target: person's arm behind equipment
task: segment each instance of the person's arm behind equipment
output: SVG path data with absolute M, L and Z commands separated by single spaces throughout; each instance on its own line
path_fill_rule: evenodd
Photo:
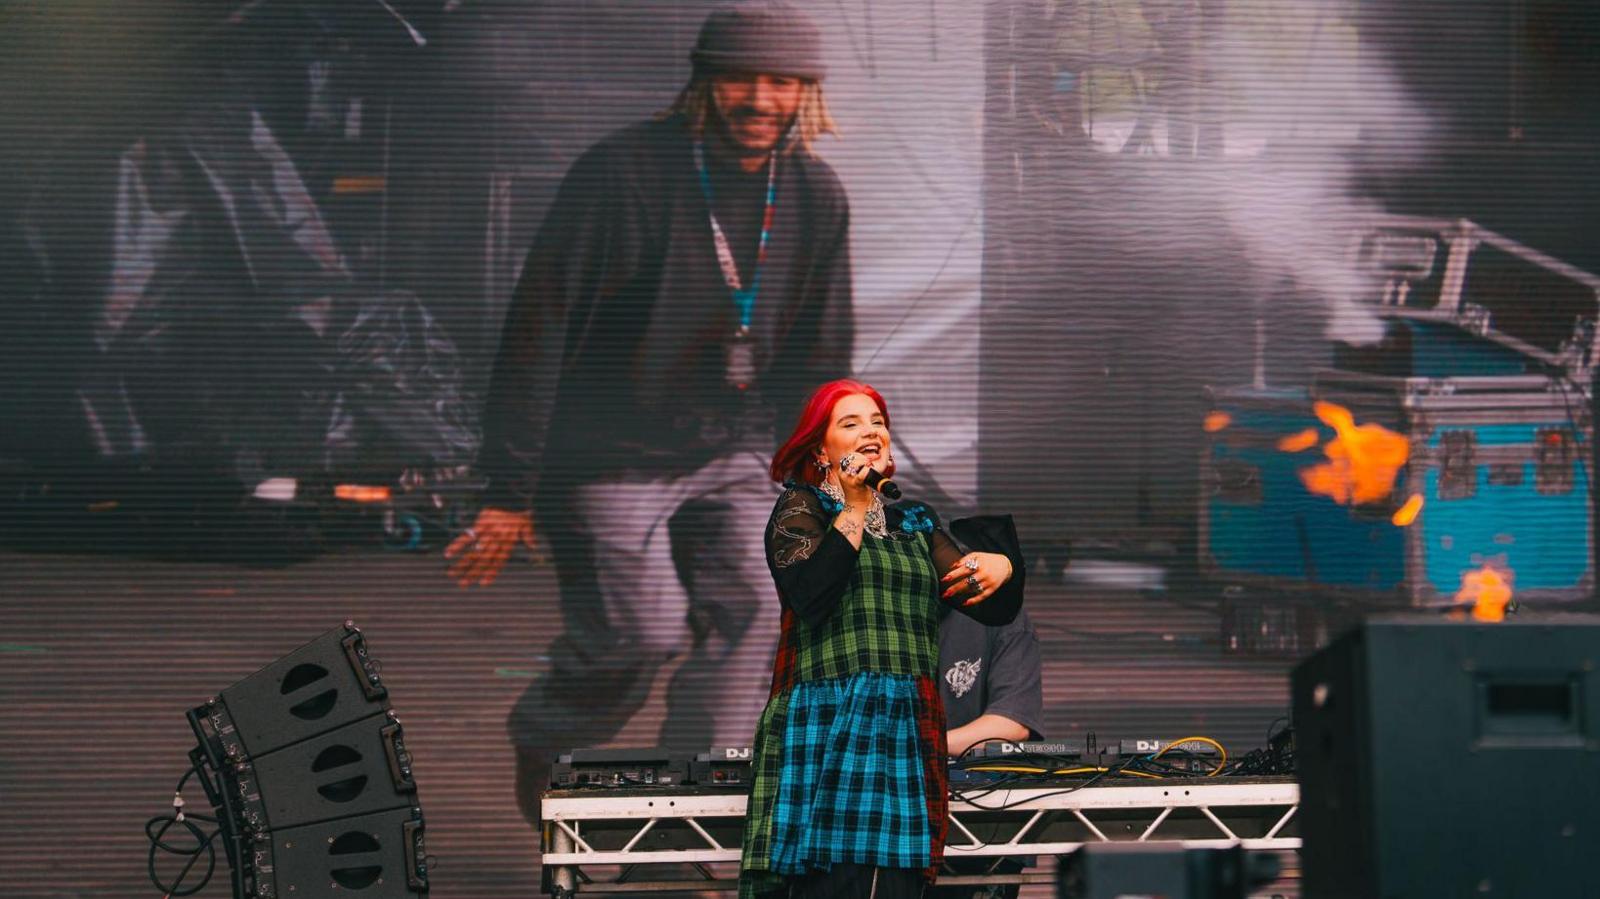
M 1042 738 L 1042 660 L 1037 636 L 1026 613 L 1022 611 L 1012 623 L 993 630 L 992 648 L 985 661 L 988 669 L 984 677 L 984 710 L 978 718 L 948 732 L 949 754 L 959 755 L 972 745 L 987 740 L 1019 741 Z

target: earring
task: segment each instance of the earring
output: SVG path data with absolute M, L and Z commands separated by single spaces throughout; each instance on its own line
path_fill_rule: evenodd
M 830 465 L 824 456 L 818 456 L 814 461 L 815 467 L 822 471 L 829 471 Z

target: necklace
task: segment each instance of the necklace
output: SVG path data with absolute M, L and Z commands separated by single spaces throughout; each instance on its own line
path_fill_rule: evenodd
M 884 507 L 879 495 L 874 491 L 865 517 L 864 526 L 866 532 L 881 539 L 886 538 L 888 534 Z M 834 483 L 830 481 L 823 481 L 820 488 L 843 507 L 847 505 L 841 489 Z

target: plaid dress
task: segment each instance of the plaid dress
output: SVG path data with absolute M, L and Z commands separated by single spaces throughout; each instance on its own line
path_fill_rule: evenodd
M 903 525 L 904 515 L 894 514 L 888 538 L 864 535 L 853 576 L 835 611 L 813 627 L 786 608 L 770 698 L 758 725 L 741 875 L 741 897 L 781 887 L 785 878 L 827 869 L 839 862 L 925 870 L 930 880 L 942 858 L 947 807 L 944 718 L 937 682 L 939 586 L 926 531 Z

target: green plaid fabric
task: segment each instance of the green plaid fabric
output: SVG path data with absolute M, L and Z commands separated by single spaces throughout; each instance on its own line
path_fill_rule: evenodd
M 795 653 L 790 683 L 836 678 L 862 671 L 909 675 L 937 675 L 938 631 L 937 580 L 926 535 L 892 532 L 888 538 L 863 537 L 856 574 L 835 612 L 815 628 L 798 621 L 788 636 Z
M 785 765 L 785 739 L 797 683 L 846 678 L 865 672 L 910 676 L 928 683 L 937 675 L 938 631 L 937 579 L 926 534 L 894 532 L 887 539 L 865 536 L 850 587 L 829 619 L 813 628 L 786 613 L 778 683 L 757 727 L 751 792 L 747 811 L 740 889 L 741 897 L 753 897 L 783 887 L 785 881 L 771 870 L 775 807 L 795 790 L 791 783 L 780 796 L 780 781 Z M 931 822 L 942 834 L 942 822 Z M 844 760 L 830 759 L 829 763 L 845 764 Z M 900 861 L 884 859 L 884 865 Z
M 769 701 L 758 724 L 754 745 L 751 790 L 747 805 L 741 864 L 740 897 L 744 899 L 781 888 L 785 881 L 769 869 L 773 834 L 773 806 L 778 793 L 783 763 L 783 746 L 789 714 L 789 693 L 785 692 Z

